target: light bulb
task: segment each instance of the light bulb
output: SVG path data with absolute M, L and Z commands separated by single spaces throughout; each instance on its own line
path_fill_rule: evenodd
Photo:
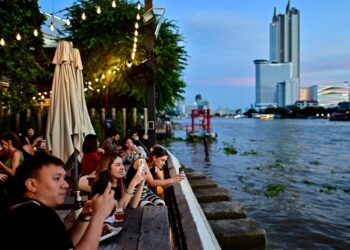
M 86 20 L 86 16 L 84 12 L 83 12 L 81 16 L 82 20 Z
M 69 19 L 66 20 L 66 25 L 69 26 L 71 25 L 69 24 L 71 24 Z
M 5 40 L 2 38 L 1 37 L 0 44 L 2 46 L 6 45 L 5 44 Z
M 132 62 L 129 62 L 127 59 L 126 63 L 127 67 L 131 68 L 130 67 L 132 66 Z
M 20 33 L 17 33 L 16 38 L 19 42 L 21 39 L 22 39 Z
M 131 57 L 133 61 L 135 58 L 135 52 L 132 52 Z
M 137 13 L 136 19 L 139 20 L 141 19 L 140 15 L 141 14 Z
M 137 48 L 137 44 L 135 42 L 133 45 L 133 48 Z
M 102 74 L 102 79 L 105 79 L 105 74 Z
M 138 36 L 138 31 L 136 29 L 134 35 L 137 36 Z
M 98 82 L 98 78 L 95 78 L 95 82 Z
M 101 11 L 100 5 L 99 7 L 98 5 L 96 11 L 98 15 L 99 13 L 100 15 Z
M 51 21 L 50 27 L 50 29 L 53 33 L 54 29 L 54 26 L 52 22 Z
M 134 41 L 136 44 L 138 40 L 137 37 L 134 37 Z
M 112 7 L 115 8 L 116 6 L 116 2 L 113 0 L 112 3 Z
M 137 21 L 135 24 L 135 29 L 138 29 L 139 27 L 139 25 Z
M 133 48 L 132 52 L 133 50 L 133 53 L 136 53 L 136 48 Z
M 35 28 L 33 33 L 36 38 L 38 35 L 38 33 L 37 28 L 36 30 Z
M 141 5 L 139 1 L 137 4 L 137 9 L 140 10 L 141 9 Z

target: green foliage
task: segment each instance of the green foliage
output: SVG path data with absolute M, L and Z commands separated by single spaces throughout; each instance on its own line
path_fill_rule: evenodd
M 264 193 L 265 196 L 269 198 L 271 198 L 279 195 L 280 193 L 285 191 L 286 187 L 282 185 L 276 184 L 278 185 L 270 184 L 266 186 L 266 191 Z
M 337 187 L 333 185 L 327 185 L 325 186 L 321 189 L 318 191 L 323 192 L 329 194 L 337 190 Z
M 310 164 L 314 165 L 318 165 L 322 164 L 318 161 L 317 160 L 309 162 Z
M 136 76 L 131 74 L 131 69 L 127 67 L 125 63 L 130 57 L 132 50 L 137 10 L 135 4 L 125 0 L 118 1 L 116 8 L 111 8 L 109 0 L 78 0 L 73 6 L 68 9 L 68 15 L 72 21 L 67 30 L 69 35 L 68 39 L 72 40 L 75 47 L 80 49 L 84 67 L 84 81 L 91 81 L 94 91 L 88 91 L 86 96 L 88 105 L 98 108 L 104 106 L 128 107 L 143 108 L 147 103 L 147 75 L 142 73 Z M 183 47 L 178 44 L 183 40 L 177 31 L 177 27 L 170 21 L 164 20 L 154 45 L 155 71 L 156 76 L 155 81 L 156 88 L 155 93 L 157 110 L 163 110 L 167 106 L 174 105 L 175 99 L 181 96 L 184 91 L 185 83 L 180 79 L 186 63 L 187 54 Z M 139 20 L 137 50 L 134 65 L 139 64 L 146 59 L 145 36 L 145 25 Z M 95 9 L 98 4 L 103 11 L 98 16 Z M 87 19 L 83 21 L 80 15 L 85 12 Z M 112 70 L 113 74 L 107 74 L 108 70 Z M 152 23 L 153 27 L 155 30 L 155 23 Z M 102 77 L 103 73 L 107 77 Z M 98 82 L 94 81 L 97 77 Z
M 258 152 L 254 150 L 249 150 L 251 151 L 246 151 L 241 154 L 243 156 L 253 155 L 257 155 L 258 153 Z
M 45 19 L 45 16 L 39 12 L 38 4 L 36 0 L 31 1 L 26 0 L 24 1 L 0 1 L 0 35 L 6 42 L 6 46 L 0 46 L 0 77 L 5 77 L 9 79 L 10 83 L 8 91 L 0 91 L 0 99 L 7 107 L 16 112 L 23 111 L 31 106 L 32 97 L 36 94 L 37 90 L 35 85 L 44 81 L 48 76 L 43 67 L 49 63 L 43 51 L 43 37 L 41 31 L 36 38 L 33 34 L 35 27 L 39 31 L 41 26 Z M 22 39 L 18 42 L 15 37 L 18 31 L 20 32 Z
M 231 145 L 227 146 L 226 147 L 225 145 L 224 150 L 227 155 L 230 155 L 237 154 L 237 151 L 235 147 Z

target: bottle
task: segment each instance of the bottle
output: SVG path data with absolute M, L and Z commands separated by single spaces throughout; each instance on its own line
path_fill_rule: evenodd
M 74 207 L 75 213 L 75 218 L 76 220 L 79 216 L 83 208 L 83 203 L 82 199 L 80 195 L 80 191 L 78 190 L 77 189 L 76 194 Z

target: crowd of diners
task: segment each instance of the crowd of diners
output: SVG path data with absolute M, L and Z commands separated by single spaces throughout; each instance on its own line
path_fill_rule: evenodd
M 119 133 L 114 131 L 100 144 L 97 135 L 89 134 L 85 136 L 82 148 L 82 156 L 79 166 L 79 190 L 90 197 L 84 202 L 82 211 L 71 228 L 67 230 L 55 210 L 59 206 L 64 204 L 69 185 L 66 180 L 65 166 L 62 160 L 46 152 L 42 136 L 36 136 L 33 128 L 29 128 L 24 134 L 12 132 L 7 132 L 0 134 L 0 221 L 1 249 L 72 249 L 97 249 L 105 220 L 115 208 L 130 209 L 146 206 L 165 206 L 163 196 L 157 194 L 157 187 L 166 188 L 183 180 L 184 176 L 178 174 L 171 178 L 164 179 L 162 171 L 168 158 L 168 153 L 160 144 L 149 148 L 147 134 L 139 138 L 137 130 L 131 131 L 123 140 Z

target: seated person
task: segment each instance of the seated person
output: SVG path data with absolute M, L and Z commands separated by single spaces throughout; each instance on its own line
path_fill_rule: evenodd
M 133 140 L 130 138 L 126 138 L 124 141 L 124 152 L 120 153 L 123 158 L 125 167 L 127 172 L 131 164 L 141 157 L 146 157 L 146 155 L 142 154 L 142 152 L 140 148 L 133 144 Z
M 37 137 L 35 136 L 35 132 L 34 128 L 30 127 L 31 128 L 28 128 L 25 135 L 24 134 L 23 144 L 27 144 L 32 146 L 33 148 L 38 147 L 40 147 L 40 143 L 39 142 L 43 140 L 43 137 L 41 136 Z
M 142 193 L 141 198 L 140 206 L 157 205 L 165 205 L 164 201 L 159 197 L 155 194 L 153 192 L 149 187 L 161 186 L 165 188 L 170 186 L 183 180 L 185 176 L 178 174 L 171 178 L 165 179 L 159 174 L 165 164 L 168 157 L 167 151 L 163 148 L 159 146 L 156 146 L 152 148 L 148 158 L 147 158 L 145 163 L 145 167 L 147 174 L 146 180 L 146 184 Z M 138 171 L 137 171 L 139 167 L 141 159 L 138 159 L 128 170 L 126 178 L 126 182 L 129 183 L 131 179 Z
M 94 194 L 99 192 L 105 186 L 107 182 L 111 182 L 112 188 L 115 192 L 114 197 L 118 202 L 117 207 L 126 208 L 129 203 L 133 209 L 134 208 L 138 207 L 139 201 L 140 203 L 141 194 L 144 184 L 146 176 L 146 172 L 145 171 L 141 173 L 140 172 L 136 173 L 127 188 L 124 183 L 125 172 L 125 168 L 123 164 L 123 160 L 121 156 L 113 156 L 109 155 L 111 156 L 106 156 L 105 161 L 108 161 L 108 165 L 107 169 L 100 171 L 94 183 L 93 182 L 92 193 Z
M 79 180 L 79 189 L 85 192 L 90 192 L 91 190 L 88 184 L 88 178 L 91 176 L 95 177 L 95 171 L 99 163 L 101 158 L 97 151 L 99 143 L 98 141 L 98 137 L 93 134 L 89 134 L 85 137 L 82 148 L 83 152 L 82 165 L 81 176 Z
M 140 128 L 138 127 L 134 127 L 136 128 L 132 131 L 131 132 L 130 137 L 133 141 L 134 145 L 135 145 L 141 149 L 142 149 L 143 152 L 142 152 L 146 157 L 149 153 L 148 144 L 148 136 L 147 134 L 143 134 L 143 135 L 140 139 L 139 136 L 139 131 L 144 131 Z
M 111 135 L 112 136 L 108 138 L 103 142 L 102 147 L 106 153 L 119 152 L 123 150 L 122 144 L 120 140 L 121 140 L 121 138 L 120 134 L 116 131 L 112 131 Z
M 105 218 L 109 215 L 115 206 L 114 194 L 110 182 L 102 195 L 97 195 L 90 201 L 85 202 L 83 210 L 81 214 L 72 227 L 67 232 L 64 225 L 54 209 L 58 206 L 64 203 L 66 193 L 68 188 L 68 184 L 65 180 L 66 175 L 63 162 L 56 157 L 45 154 L 32 157 L 33 158 L 17 168 L 15 176 L 16 189 L 21 198 L 22 202 L 11 207 L 5 219 L 4 226 L 0 228 L 1 244 L 1 249 L 93 249 L 97 249 L 102 231 Z M 84 215 L 92 216 L 90 220 Z

